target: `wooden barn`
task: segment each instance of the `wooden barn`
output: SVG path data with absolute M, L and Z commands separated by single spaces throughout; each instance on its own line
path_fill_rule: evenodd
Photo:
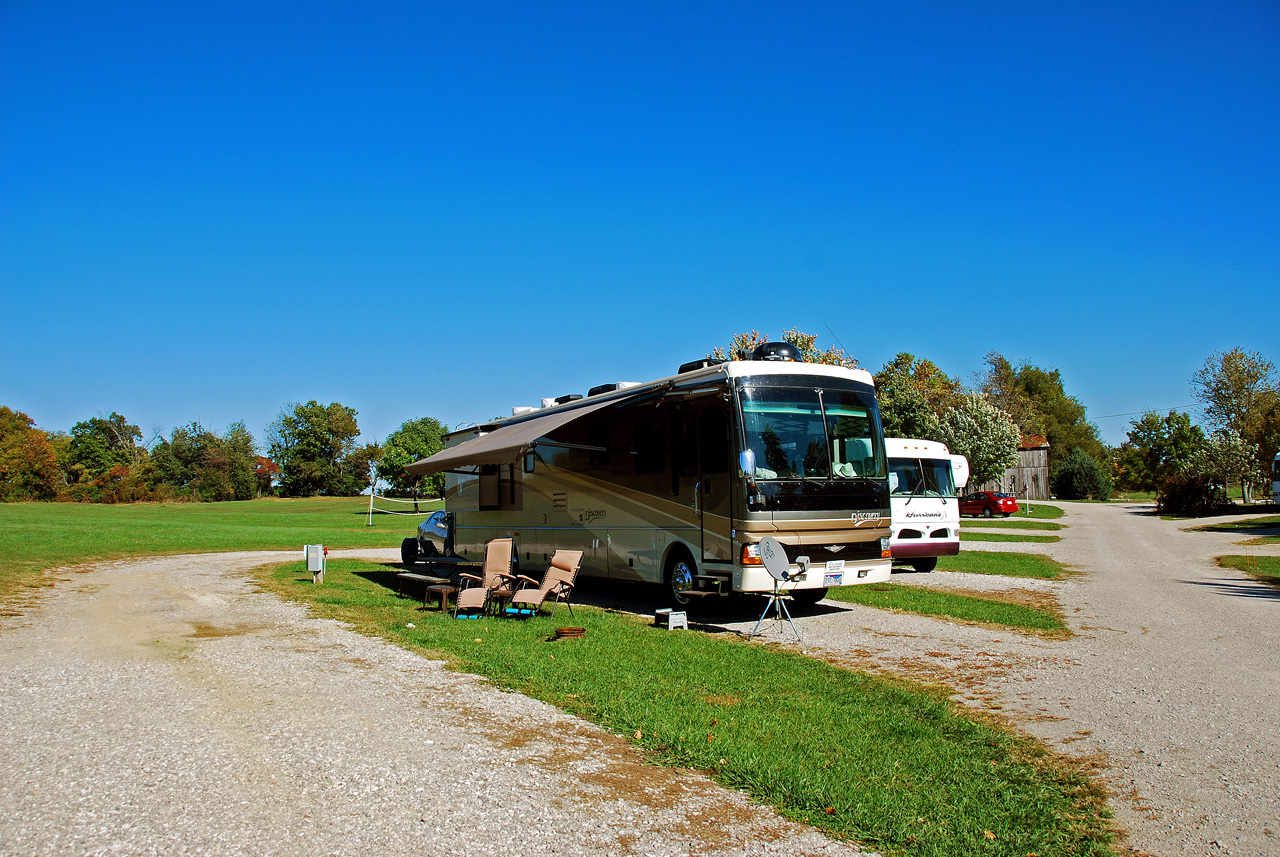
M 1019 445 L 1017 463 L 1005 471 L 999 482 L 992 482 L 977 486 L 969 485 L 968 491 L 988 490 L 1006 492 L 1020 499 L 1045 500 L 1050 499 L 1049 474 L 1049 443 L 1046 438 L 1036 435 L 1029 435 L 1022 438 Z

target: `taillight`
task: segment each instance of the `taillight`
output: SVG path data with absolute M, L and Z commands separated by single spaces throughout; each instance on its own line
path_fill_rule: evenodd
M 741 565 L 745 566 L 752 565 L 763 565 L 763 560 L 759 557 L 759 544 L 744 544 L 741 553 Z

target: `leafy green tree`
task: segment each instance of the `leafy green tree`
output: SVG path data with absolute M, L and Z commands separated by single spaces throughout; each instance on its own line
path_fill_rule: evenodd
M 152 451 L 151 486 L 159 493 L 209 502 L 252 499 L 257 493 L 257 480 L 254 472 L 256 453 L 252 436 L 242 422 L 233 423 L 222 437 L 194 422 L 187 426 L 175 429 L 168 440 L 162 440 Z
M 1114 487 L 1112 481 L 1097 460 L 1077 447 L 1069 452 L 1058 469 L 1051 475 L 1051 485 L 1056 496 L 1062 499 L 1071 500 L 1089 499 L 1108 500 Z
M 1118 481 L 1127 488 L 1142 490 L 1153 490 L 1190 460 L 1205 442 L 1204 432 L 1191 422 L 1189 414 L 1171 410 L 1164 417 L 1152 412 L 1144 413 L 1137 421 L 1132 421 L 1126 442 L 1121 446 L 1116 455 Z
M 987 371 L 980 379 L 981 390 L 992 404 L 1010 414 L 1023 435 L 1042 435 L 1050 442 L 1049 461 L 1051 471 L 1055 471 L 1072 449 L 1080 448 L 1100 463 L 1105 458 L 1104 447 L 1096 426 L 1088 421 L 1086 407 L 1077 399 L 1066 394 L 1059 370 L 1048 371 L 1027 363 L 1014 367 L 1000 354 L 993 352 L 987 355 Z
M 146 449 L 140 443 L 143 435 L 137 425 L 132 425 L 120 414 L 112 412 L 109 417 L 95 417 L 75 424 L 71 429 L 70 464 L 82 467 L 84 476 L 95 478 L 117 467 L 127 467 L 138 464 L 146 455 Z
M 1235 348 L 1228 352 L 1212 354 L 1192 377 L 1191 394 L 1200 404 L 1203 417 L 1210 426 L 1232 430 L 1247 439 L 1255 428 L 1255 423 L 1278 392 L 1275 366 L 1258 352 L 1248 352 Z
M 142 434 L 138 427 L 129 423 L 123 415 L 113 412 L 107 417 L 95 417 L 72 426 L 69 441 L 57 457 L 67 483 L 64 493 L 65 498 L 80 501 L 114 503 L 150 500 L 150 463 L 147 447 L 140 443 Z
M 1255 468 L 1258 451 L 1257 445 L 1246 440 L 1232 429 L 1220 429 L 1207 438 L 1192 461 L 1195 471 L 1212 478 L 1214 482 L 1225 484 L 1235 482 L 1247 486 Z M 1245 501 L 1249 500 L 1246 487 Z
M 1017 463 L 1020 435 L 1018 428 L 1007 414 L 990 404 L 978 394 L 966 394 L 960 397 L 958 404 L 945 412 L 939 420 L 941 441 L 946 443 L 952 453 L 965 456 L 969 460 L 972 484 L 977 485 L 999 479 L 1006 469 Z
M 886 436 L 938 440 L 940 430 L 938 420 L 942 414 L 959 404 L 964 394 L 963 387 L 958 380 L 947 375 L 929 360 L 902 352 L 882 366 L 875 376 L 881 418 Z
M 6 406 L 0 406 L 0 501 L 51 500 L 56 496 L 60 475 L 52 445 L 46 433 L 35 427 L 34 421 L 24 413 L 14 411 Z
M 383 445 L 383 454 L 377 468 L 378 476 L 390 485 L 393 493 L 404 495 L 412 494 L 416 491 L 425 496 L 441 496 L 444 486 L 444 474 L 435 474 L 426 478 L 410 475 L 405 472 L 407 465 L 440 451 L 443 447 L 443 437 L 447 430 L 440 421 L 432 417 L 424 417 L 419 419 L 406 421 L 387 437 Z
M 355 410 L 335 402 L 325 406 L 312 400 L 304 404 L 288 404 L 268 427 L 269 458 L 280 467 L 279 484 L 283 496 L 352 496 L 359 493 L 366 482 L 358 471 L 359 461 L 351 459 L 359 432 Z
M 1231 351 L 1212 354 L 1191 379 L 1191 393 L 1199 404 L 1204 421 L 1214 429 L 1229 430 L 1256 447 L 1254 463 L 1243 477 L 1242 486 L 1247 500 L 1253 485 L 1266 483 L 1270 479 L 1260 478 L 1267 472 L 1280 440 L 1280 390 L 1274 365 L 1257 352 L 1247 352 L 1235 347 Z
M 359 446 L 348 456 L 346 465 L 351 474 L 352 479 L 356 480 L 362 489 L 367 486 L 371 492 L 375 489 L 377 478 L 377 466 L 384 455 L 384 447 L 380 444 L 373 442 Z

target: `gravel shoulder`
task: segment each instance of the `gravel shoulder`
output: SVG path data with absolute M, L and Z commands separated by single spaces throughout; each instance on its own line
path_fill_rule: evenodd
M 1214 556 L 1241 552 L 1238 535 L 1189 531 L 1195 523 L 1162 521 L 1143 505 L 1067 504 L 1061 542 L 1050 544 L 964 542 L 963 550 L 1041 552 L 1062 562 L 1078 573 L 1053 582 L 952 573 L 895 574 L 895 583 L 967 590 L 1020 591 L 1057 598 L 1074 636 L 1057 640 L 825 601 L 825 612 L 799 619 L 806 650 L 852 667 L 902 674 L 950 685 L 966 704 L 1000 714 L 1063 753 L 1100 764 L 1100 774 L 1109 785 L 1118 822 L 1135 852 L 1159 855 L 1245 855 L 1271 857 L 1280 853 L 1280 590 L 1214 564 Z M 1255 549 L 1255 553 L 1280 555 L 1280 545 Z
M 308 617 L 303 608 L 256 591 L 245 572 L 255 564 L 297 558 L 295 553 L 244 553 L 143 559 L 57 573 L 58 583 L 19 617 L 4 617 L 0 630 L 0 851 L 6 855 L 123 853 L 133 855 L 238 854 L 662 855 L 850 855 L 860 853 L 690 772 L 650 766 L 628 743 L 555 709 L 329 622 Z M 348 553 L 394 560 L 395 551 Z

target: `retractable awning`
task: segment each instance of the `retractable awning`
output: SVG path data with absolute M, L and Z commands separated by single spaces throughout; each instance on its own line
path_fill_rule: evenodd
M 603 408 L 632 400 L 652 388 L 637 390 L 637 395 L 615 397 L 562 411 L 558 410 L 515 423 L 508 424 L 413 463 L 404 468 L 411 475 L 427 475 L 466 466 L 515 464 L 535 445 L 537 440 L 560 427 Z

